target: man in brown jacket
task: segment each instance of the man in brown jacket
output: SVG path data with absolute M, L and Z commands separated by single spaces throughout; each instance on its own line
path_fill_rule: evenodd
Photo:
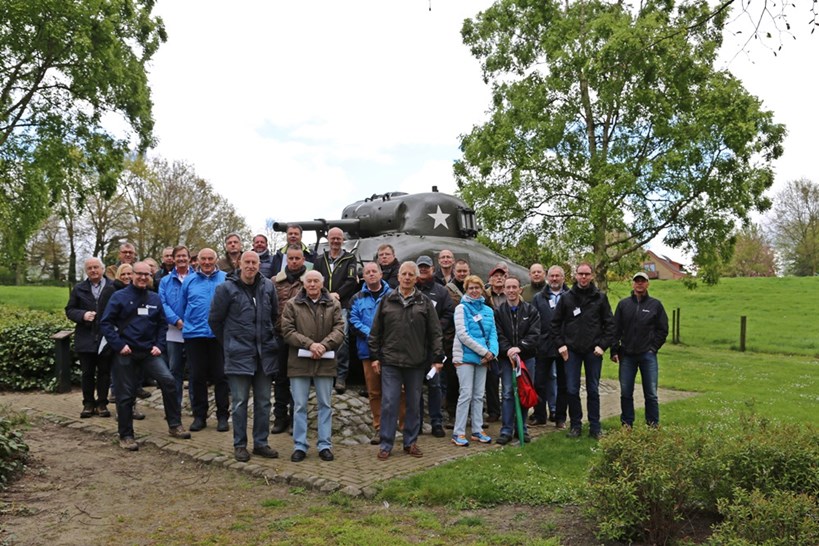
M 330 403 L 333 384 L 337 371 L 335 352 L 344 340 L 344 327 L 340 302 L 331 296 L 323 286 L 324 278 L 318 271 L 309 271 L 304 275 L 304 289 L 286 304 L 281 323 L 282 335 L 289 348 L 287 364 L 294 407 L 294 424 L 293 428 L 294 450 L 290 461 L 299 462 L 305 459 L 308 447 L 307 440 L 307 405 L 311 380 L 315 388 L 318 411 L 318 443 L 319 457 L 326 462 L 334 460 L 331 438 L 332 428 L 332 409 Z

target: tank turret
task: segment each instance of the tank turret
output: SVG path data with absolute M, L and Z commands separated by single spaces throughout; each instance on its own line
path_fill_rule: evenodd
M 473 272 L 485 279 L 490 269 L 498 262 L 503 261 L 509 263 L 510 273 L 520 276 L 525 285 L 527 281 L 527 270 L 516 265 L 477 242 L 475 238 L 479 232 L 474 211 L 457 197 L 439 192 L 434 186 L 431 192 L 414 194 L 395 192 L 374 195 L 346 206 L 338 220 L 317 219 L 310 221 L 296 222 L 306 231 L 315 231 L 317 236 L 316 251 L 324 249 L 321 240 L 325 238 L 328 230 L 337 226 L 345 232 L 345 248 L 357 254 L 360 262 L 373 260 L 381 244 L 392 244 L 399 261 L 414 260 L 425 254 L 435 258 L 440 250 L 451 249 L 456 259 L 466 259 L 469 263 Z M 272 227 L 276 231 L 285 232 L 288 222 L 275 222 Z

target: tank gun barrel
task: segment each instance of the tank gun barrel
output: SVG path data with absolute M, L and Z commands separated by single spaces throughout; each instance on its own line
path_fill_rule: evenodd
M 286 232 L 288 224 L 297 224 L 305 231 L 315 231 L 324 234 L 331 228 L 337 227 L 350 234 L 358 234 L 360 226 L 360 219 L 340 219 L 327 221 L 323 219 L 316 219 L 311 221 L 297 222 L 273 222 L 273 230 L 279 232 Z

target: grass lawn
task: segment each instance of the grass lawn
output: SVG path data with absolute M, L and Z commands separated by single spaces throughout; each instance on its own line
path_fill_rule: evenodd
M 10 305 L 15 306 L 38 310 L 53 311 L 62 313 L 69 297 L 70 292 L 67 287 L 39 286 L 0 286 L 0 304 Z

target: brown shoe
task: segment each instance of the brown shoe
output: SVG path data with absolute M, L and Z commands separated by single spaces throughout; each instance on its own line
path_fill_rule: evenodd
M 191 437 L 190 432 L 186 431 L 184 427 L 181 424 L 174 427 L 169 427 L 169 435 L 175 438 L 182 439 L 190 439 Z
M 422 451 L 418 447 L 416 443 L 414 443 L 409 446 L 404 446 L 404 452 L 409 455 L 413 457 L 418 458 L 422 457 L 423 455 Z
M 377 459 L 383 461 L 387 460 L 390 456 L 390 451 L 384 450 L 380 450 L 377 456 Z
M 111 414 L 109 410 L 108 409 L 106 404 L 99 404 L 96 409 L 96 414 L 100 417 L 107 418 L 111 416 Z
M 81 418 L 89 418 L 93 416 L 94 414 L 95 409 L 93 405 L 89 404 L 85 404 L 82 411 L 80 415 Z
M 122 449 L 130 451 L 136 451 L 139 449 L 139 445 L 138 445 L 133 437 L 124 437 L 119 440 L 119 444 Z

